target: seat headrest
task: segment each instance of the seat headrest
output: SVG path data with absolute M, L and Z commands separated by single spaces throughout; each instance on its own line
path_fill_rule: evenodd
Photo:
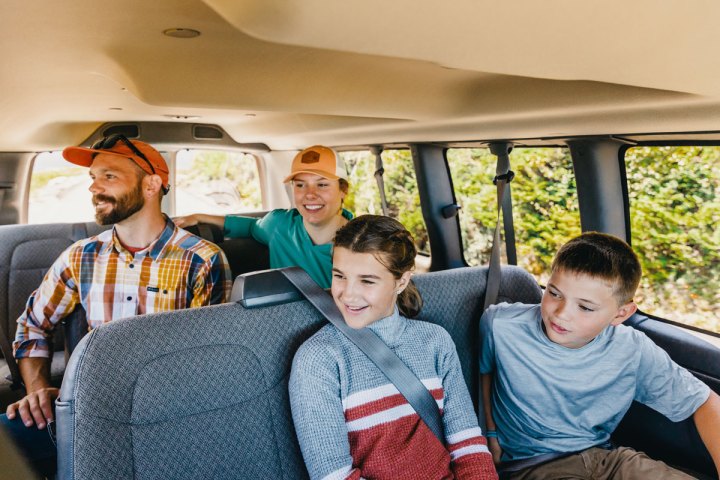
M 240 275 L 235 279 L 230 299 L 233 302 L 239 303 L 246 308 L 256 308 L 294 302 L 304 299 L 303 295 L 296 288 L 278 269 L 273 269 L 256 272 L 248 273 Z

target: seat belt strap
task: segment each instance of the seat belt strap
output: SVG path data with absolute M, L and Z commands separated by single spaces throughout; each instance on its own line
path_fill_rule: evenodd
M 198 223 L 197 226 L 199 236 L 206 240 L 210 241 L 214 241 L 214 238 L 210 225 L 205 223 Z
M 497 156 L 496 175 L 493 181 L 496 185 L 497 191 L 497 210 L 496 225 L 494 231 L 492 249 L 489 264 L 485 298 L 483 311 L 496 302 L 498 297 L 501 278 L 500 245 L 501 244 L 500 229 L 500 215 L 504 211 L 503 206 L 506 202 L 510 205 L 510 197 L 509 184 L 514 177 L 514 173 L 510 169 L 509 154 L 513 146 L 509 143 L 494 143 L 490 145 L 491 153 Z M 512 210 L 508 208 L 510 218 L 512 218 Z M 514 227 L 510 224 L 510 230 Z
M 513 265 L 517 265 L 517 258 L 513 216 L 512 207 L 511 182 L 514 177 L 514 172 L 509 169 L 509 159 L 508 162 L 508 179 L 506 182 L 502 200 L 503 223 L 507 260 L 508 264 Z
M 388 208 L 384 184 L 384 169 L 382 157 L 382 147 L 378 146 L 373 146 L 370 150 L 375 157 L 375 167 L 376 169 L 374 174 L 380 195 L 382 214 L 387 217 L 388 214 Z
M 9 337 L 4 324 L 0 328 L 0 349 L 5 359 L 10 373 L 11 387 L 12 390 L 16 390 L 23 387 L 22 379 L 17 362 L 13 354 L 13 350 L 9 340 Z
M 346 324 L 332 298 L 327 292 L 317 285 L 305 271 L 298 267 L 290 267 L 279 270 L 305 297 L 318 310 L 341 332 L 361 350 L 383 373 L 405 398 L 443 446 L 445 444 L 442 421 L 437 402 L 422 382 L 386 344 L 370 328 L 354 329 Z

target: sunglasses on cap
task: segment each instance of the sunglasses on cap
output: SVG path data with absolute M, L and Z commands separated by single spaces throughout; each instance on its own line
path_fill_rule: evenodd
M 122 142 L 125 145 L 137 156 L 145 161 L 151 170 L 152 174 L 157 174 L 155 169 L 151 163 L 143 153 L 125 136 L 121 134 L 114 134 L 101 139 L 94 143 L 90 148 L 97 150 L 105 150 L 110 149 L 116 145 L 118 141 Z M 166 194 L 169 192 L 169 186 L 162 186 L 163 193 Z

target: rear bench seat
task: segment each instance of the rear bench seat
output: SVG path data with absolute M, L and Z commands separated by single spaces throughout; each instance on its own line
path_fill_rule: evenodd
M 72 356 L 57 405 L 57 419 L 62 437 L 58 441 L 60 479 L 91 478 L 267 478 L 288 479 L 307 478 L 291 420 L 287 384 L 292 358 L 299 345 L 321 327 L 326 320 L 305 300 L 248 310 L 236 303 L 131 318 L 106 324 L 85 337 Z M 477 323 L 482 307 L 487 268 L 475 267 L 417 275 L 415 281 L 425 301 L 421 319 L 445 326 L 457 345 L 464 375 L 476 405 L 478 400 Z M 538 302 L 542 293 L 533 278 L 519 267 L 504 267 L 499 299 L 509 301 Z
M 23 310 L 30 294 L 37 288 L 46 272 L 61 252 L 77 240 L 100 233 L 104 228 L 93 222 L 72 224 L 10 225 L 0 227 L 0 326 L 12 342 L 17 325 L 16 321 Z M 64 366 L 63 349 L 63 337 L 60 329 L 54 340 L 55 349 L 58 353 L 53 363 L 53 374 L 56 384 L 59 384 Z M 9 386 L 6 376 L 9 372 L 3 358 L 0 370 L 0 388 Z
M 109 227 L 98 225 L 94 222 L 72 224 L 68 223 L 29 225 L 16 225 L 0 226 L 0 325 L 10 341 L 14 339 L 17 319 L 24 309 L 29 296 L 38 286 L 52 264 L 65 249 L 77 240 L 96 235 Z M 186 228 L 190 232 L 212 241 L 219 245 L 225 252 L 234 277 L 240 274 L 269 268 L 269 255 L 267 247 L 251 239 L 223 239 L 222 229 L 209 225 Z M 52 377 L 54 385 L 60 385 L 65 365 L 63 350 L 63 330 L 57 328 L 54 343 L 55 353 L 52 366 Z M 10 381 L 6 379 L 10 372 L 4 358 L 0 358 L 0 405 L 4 411 L 4 406 L 16 399 L 19 392 L 10 393 L 9 389 Z
M 326 322 L 306 300 L 248 309 L 236 303 L 130 318 L 105 325 L 84 338 L 72 356 L 56 409 L 62 437 L 58 439 L 59 479 L 106 478 L 255 478 L 300 479 L 307 477 L 291 419 L 287 387 L 291 362 L 297 348 Z M 420 320 L 435 322 L 447 329 L 456 344 L 464 375 L 475 405 L 478 401 L 477 326 L 486 285 L 487 268 L 474 267 L 417 275 L 415 281 L 425 301 Z M 542 293 L 533 278 L 519 267 L 504 267 L 499 301 L 539 302 Z M 677 465 L 713 473 L 714 469 L 705 448 L 699 445 L 696 430 Z M 693 430 L 692 419 L 667 426 L 666 436 Z M 648 426 L 638 423 L 631 410 L 623 422 L 645 431 Z M 622 443 L 644 450 L 647 443 Z

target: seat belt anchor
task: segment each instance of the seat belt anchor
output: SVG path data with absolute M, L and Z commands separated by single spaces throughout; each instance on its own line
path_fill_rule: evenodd
M 493 180 L 493 184 L 497 185 L 497 181 L 500 180 L 506 180 L 506 183 L 510 183 L 514 179 L 515 175 L 514 171 L 510 170 L 509 169 L 507 173 L 495 176 Z

